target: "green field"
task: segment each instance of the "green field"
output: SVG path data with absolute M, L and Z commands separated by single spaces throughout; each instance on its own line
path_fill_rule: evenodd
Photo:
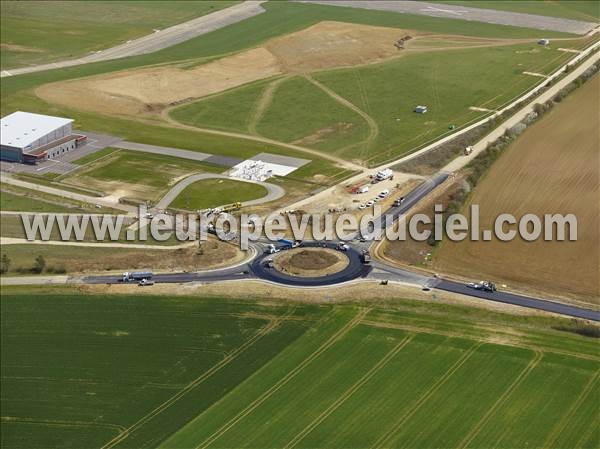
M 524 0 L 513 1 L 493 0 L 470 0 L 466 1 L 446 0 L 440 0 L 436 3 L 445 3 L 478 8 L 490 9 L 556 17 L 592 22 L 600 20 L 600 6 L 597 0 Z
M 181 61 L 192 64 L 257 45 L 273 37 L 300 30 L 324 20 L 335 20 L 433 32 L 485 37 L 532 38 L 540 37 L 538 31 L 519 28 L 428 17 L 316 5 L 270 2 L 263 5 L 267 11 L 263 14 L 161 51 L 135 57 L 7 78 L 3 78 L 0 107 L 2 116 L 19 109 L 74 118 L 76 127 L 86 130 L 109 133 L 133 141 L 246 158 L 263 151 L 305 158 L 307 154 L 253 141 L 166 127 L 161 123 L 146 123 L 73 110 L 49 105 L 35 96 L 33 89 L 42 84 L 153 64 Z M 280 135 L 280 128 L 269 113 L 256 127 L 257 132 L 275 133 L 277 137 L 293 139 L 323 125 L 327 128 L 331 121 L 326 115 L 330 110 L 345 117 L 354 124 L 348 129 L 340 128 L 314 145 L 326 151 L 342 151 L 343 155 L 358 156 L 367 155 L 372 149 L 352 146 L 361 142 L 367 130 L 362 118 L 358 117 L 354 112 L 342 109 L 314 87 L 297 79 L 287 80 L 288 86 L 300 85 L 304 92 L 323 98 L 322 106 L 314 111 L 314 119 L 308 113 L 304 103 L 294 104 L 286 123 L 294 125 L 286 135 Z M 253 93 L 248 91 L 238 109 L 214 103 L 216 115 L 205 111 L 195 118 L 198 124 L 207 120 L 207 126 L 240 130 L 247 126 L 248 113 L 254 105 L 261 86 L 258 82 Z M 313 163 L 294 174 L 295 181 L 308 182 L 302 189 L 307 192 L 315 188 L 310 186 L 315 174 L 326 174 L 317 184 L 327 185 L 345 175 L 330 162 L 311 156 Z M 285 110 L 292 89 L 281 89 L 285 95 L 274 101 L 273 107 Z M 313 121 L 306 130 L 298 129 L 298 117 L 308 117 Z M 563 33 L 544 33 L 548 37 L 569 37 Z M 231 102 L 238 101 L 232 92 Z
M 56 61 L 65 58 L 73 58 L 117 45 L 153 32 L 153 29 L 160 29 L 179 23 L 231 6 L 238 2 L 221 0 L 219 1 L 92 1 L 80 2 L 58 1 L 29 1 L 25 2 L 5 1 L 1 2 L 1 32 L 2 48 L 0 52 L 2 70 L 18 67 Z
M 403 300 L 386 306 L 365 308 L 355 305 L 302 306 L 284 302 L 236 302 L 183 297 L 75 295 L 67 290 L 5 288 L 2 297 L 2 446 L 13 448 L 98 448 L 110 442 L 109 447 L 217 448 L 264 447 L 348 448 L 385 447 L 461 447 L 596 448 L 600 442 L 597 430 L 600 362 L 595 339 L 554 329 L 572 324 L 568 319 L 527 316 L 511 316 L 479 309 Z
M 18 211 L 41 212 L 49 212 L 66 213 L 70 212 L 83 211 L 83 209 L 71 208 L 64 206 L 43 201 L 39 199 L 3 191 L 0 194 L 0 210 L 5 211 Z
M 462 126 L 484 116 L 486 112 L 469 110 L 471 106 L 493 110 L 500 107 L 540 82 L 541 78 L 523 74 L 524 71 L 548 74 L 572 56 L 553 48 L 540 49 L 536 43 L 482 48 L 415 53 L 383 63 L 321 72 L 312 75 L 320 84 L 315 85 L 302 76 L 252 84 L 174 109 L 172 118 L 189 125 L 216 128 L 261 135 L 284 142 L 300 144 L 347 158 L 363 160 L 373 165 L 384 162 L 446 134 L 450 125 Z M 324 89 L 328 88 L 370 116 L 376 125 L 369 125 L 360 115 L 332 98 Z M 273 86 L 270 103 L 262 104 L 261 114 L 257 114 L 257 109 L 269 86 Z M 429 105 L 429 112 L 424 115 L 415 114 L 412 109 L 419 104 Z
M 266 188 L 258 184 L 251 183 L 226 179 L 206 179 L 198 181 L 184 189 L 170 205 L 172 208 L 192 211 L 221 206 L 237 202 L 242 202 L 257 199 L 264 196 L 268 193 Z
M 131 192 L 134 197 L 144 200 L 158 200 L 161 194 L 165 193 L 178 179 L 195 173 L 208 172 L 218 173 L 224 170 L 224 167 L 214 165 L 201 162 L 156 154 L 132 151 L 121 150 L 110 152 L 106 156 L 91 162 L 83 168 L 63 179 L 71 184 L 95 188 L 101 191 L 122 188 Z

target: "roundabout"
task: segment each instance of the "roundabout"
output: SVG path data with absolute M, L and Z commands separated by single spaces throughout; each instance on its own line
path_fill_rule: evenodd
M 282 273 L 302 277 L 319 277 L 332 275 L 342 270 L 348 266 L 349 260 L 345 252 L 321 247 L 315 247 L 311 248 L 296 248 L 275 254 L 273 258 L 273 268 Z
M 251 264 L 251 270 L 256 277 L 281 284 L 295 286 L 325 286 L 340 283 L 367 276 L 371 270 L 370 266 L 362 263 L 361 254 L 350 246 L 344 251 L 338 249 L 337 244 L 333 243 L 305 242 L 301 247 L 291 250 L 284 251 L 276 254 L 262 254 L 256 257 Z

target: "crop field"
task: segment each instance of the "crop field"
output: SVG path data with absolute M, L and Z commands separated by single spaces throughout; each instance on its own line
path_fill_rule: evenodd
M 551 292 L 597 305 L 600 295 L 598 266 L 600 242 L 600 206 L 597 199 L 600 194 L 600 158 L 598 151 L 600 144 L 597 128 L 599 117 L 597 99 L 600 94 L 600 76 L 595 76 L 524 133 L 499 159 L 474 191 L 467 205 L 479 203 L 481 229 L 493 229 L 493 221 L 500 213 L 510 213 L 518 219 L 527 212 L 542 217 L 548 213 L 574 214 L 577 219 L 577 241 L 542 241 L 528 242 L 518 239 L 508 242 L 494 240 L 487 242 L 465 240 L 461 242 L 444 241 L 434 259 L 436 269 L 472 277 L 490 278 L 514 286 L 522 285 L 543 292 Z M 564 267 L 577 267 L 567 271 Z
M 600 443 L 597 431 L 600 360 L 594 339 L 555 329 L 570 322 L 561 318 L 519 317 L 463 307 L 402 301 L 384 309 L 355 306 L 313 306 L 285 303 L 234 302 L 184 297 L 78 295 L 74 293 L 7 288 L 2 297 L 2 446 L 17 448 L 175 447 L 180 448 L 231 447 L 457 447 L 594 448 Z
M 191 160 L 185 160 L 175 157 L 132 151 L 119 150 L 90 163 L 73 174 L 66 177 L 65 181 L 69 183 L 112 193 L 119 192 L 122 196 L 153 200 L 158 200 L 161 194 L 177 181 L 191 174 L 203 172 L 221 172 L 226 168 L 218 166 Z
M 185 188 L 171 204 L 170 207 L 191 211 L 195 211 L 208 208 L 220 206 L 236 202 L 241 202 L 261 198 L 267 194 L 266 188 L 260 185 L 251 183 L 226 179 L 205 179 L 197 182 Z
M 63 1 L 48 2 L 44 1 L 13 2 L 7 1 L 1 3 L 1 45 L 1 70 L 55 61 L 65 58 L 72 58 L 123 43 L 128 40 L 152 33 L 153 29 L 164 28 L 233 5 L 235 1 L 222 1 L 98 1 L 82 3 Z

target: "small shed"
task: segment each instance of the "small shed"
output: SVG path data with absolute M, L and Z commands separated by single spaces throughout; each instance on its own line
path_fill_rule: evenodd
M 422 114 L 427 113 L 428 109 L 427 106 L 421 105 L 419 105 L 415 107 L 414 112 Z

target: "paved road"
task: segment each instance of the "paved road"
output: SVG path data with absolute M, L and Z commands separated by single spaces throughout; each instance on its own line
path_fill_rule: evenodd
M 326 5 L 366 9 L 422 15 L 445 18 L 514 26 L 584 35 L 597 27 L 597 23 L 560 18 L 504 11 L 418 1 L 384 0 L 295 0 L 304 3 L 314 3 Z
M 267 194 L 261 198 L 242 202 L 242 206 L 251 206 L 261 204 L 281 198 L 285 194 L 285 190 L 281 187 L 277 185 L 265 182 L 252 181 L 243 179 L 233 178 L 225 175 L 205 173 L 198 174 L 189 176 L 178 183 L 155 205 L 154 209 L 162 210 L 166 209 L 185 188 L 194 183 L 201 180 L 212 179 L 224 179 L 261 185 L 267 189 Z
M 1 72 L 1 77 L 11 76 L 73 66 L 95 62 L 117 59 L 155 52 L 211 32 L 265 12 L 264 8 L 260 5 L 264 0 L 258 1 L 247 1 L 171 27 L 111 48 L 76 59 L 10 70 Z
M 158 146 L 125 141 L 120 141 L 111 145 L 114 147 L 127 150 L 170 156 L 186 159 L 209 163 L 226 167 L 232 167 L 242 162 L 242 159 L 199 152 L 169 147 Z
M 584 319 L 596 321 L 600 321 L 600 312 L 569 305 L 563 303 L 559 303 L 544 299 L 538 299 L 506 292 L 499 291 L 491 293 L 472 289 L 461 283 L 447 280 L 440 280 L 433 285 L 433 287 L 440 290 L 467 295 L 491 301 L 498 302 L 526 307 Z
M 272 254 L 260 254 L 254 260 L 251 265 L 251 271 L 257 278 L 286 285 L 308 287 L 324 286 L 346 282 L 359 278 L 363 278 L 367 276 L 371 270 L 371 267 L 362 263 L 360 259 L 360 252 L 351 247 L 345 253 L 349 260 L 348 265 L 342 270 L 338 272 L 327 276 L 317 277 L 299 277 L 286 274 L 279 271 L 273 268 L 268 268 L 266 265 L 267 260 L 271 258 Z M 336 243 L 305 242 L 302 247 L 326 247 L 330 249 L 335 249 L 337 245 Z

